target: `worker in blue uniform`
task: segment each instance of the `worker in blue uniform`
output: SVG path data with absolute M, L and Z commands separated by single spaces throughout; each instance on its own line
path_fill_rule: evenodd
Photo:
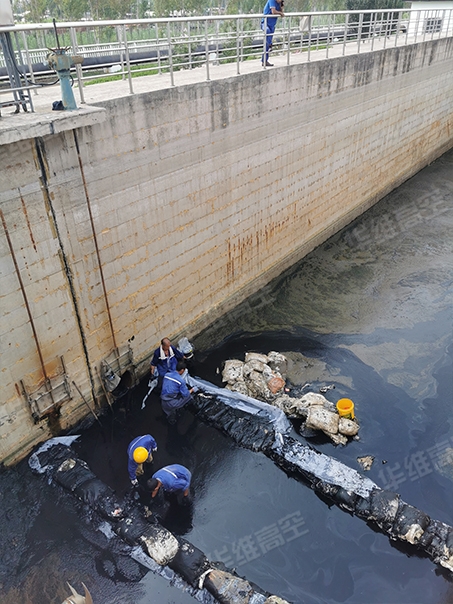
M 154 499 L 161 488 L 167 498 L 176 498 L 178 503 L 187 503 L 189 500 L 189 492 L 191 480 L 191 472 L 184 466 L 177 464 L 173 464 L 164 467 L 157 471 L 148 482 L 147 485 L 151 493 L 151 497 Z
M 162 385 L 162 381 L 165 374 L 176 369 L 177 362 L 183 359 L 184 357 L 183 353 L 171 345 L 171 341 L 167 338 L 162 338 L 160 347 L 155 350 L 151 362 L 150 369 L 152 378 L 157 376 L 158 380 L 157 388 L 157 392 L 160 392 Z
M 269 63 L 269 51 L 272 45 L 273 37 L 277 22 L 278 16 L 284 17 L 283 6 L 283 0 L 267 0 L 263 13 L 266 18 L 261 19 L 261 28 L 266 34 L 266 50 L 265 55 L 262 56 L 262 63 L 267 67 L 273 66 L 273 64 Z
M 129 477 L 133 486 L 137 486 L 138 482 L 137 477 L 144 473 L 143 467 L 143 463 L 147 462 L 149 463 L 153 461 L 153 452 L 157 451 L 157 444 L 154 438 L 150 434 L 136 437 L 129 445 L 127 450 L 128 460 L 128 469 Z
M 176 421 L 177 410 L 181 408 L 191 400 L 191 396 L 194 390 L 193 388 L 189 389 L 183 377 L 182 376 L 186 369 L 186 365 L 184 361 L 178 361 L 174 371 L 170 371 L 164 375 L 162 384 L 161 399 L 162 408 L 167 419 L 170 424 L 174 424 Z

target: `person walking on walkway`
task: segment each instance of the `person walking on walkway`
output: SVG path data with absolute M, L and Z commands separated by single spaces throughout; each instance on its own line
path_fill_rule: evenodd
M 272 46 L 273 36 L 277 22 L 278 16 L 284 17 L 283 6 L 283 0 L 267 0 L 266 4 L 263 11 L 264 16 L 267 17 L 261 20 L 261 28 L 266 35 L 266 51 L 262 58 L 262 64 L 268 67 L 274 66 L 269 61 L 269 52 Z
M 147 462 L 149 463 L 153 461 L 153 452 L 157 451 L 157 444 L 155 440 L 150 434 L 136 437 L 129 445 L 127 450 L 128 460 L 128 471 L 129 477 L 133 486 L 137 486 L 138 482 L 137 477 L 144 473 L 143 467 L 143 463 Z
M 175 499 L 180 504 L 189 502 L 189 492 L 191 481 L 191 472 L 184 466 L 177 464 L 173 464 L 164 467 L 157 471 L 148 482 L 147 485 L 151 492 L 151 496 L 154 500 L 161 487 L 166 498 Z
M 170 424 L 176 423 L 177 415 L 177 411 L 185 405 L 191 400 L 194 389 L 189 389 L 183 377 L 182 376 L 186 369 L 186 365 L 184 361 L 178 361 L 175 370 L 164 374 L 162 386 L 161 399 L 162 408 L 167 419 Z

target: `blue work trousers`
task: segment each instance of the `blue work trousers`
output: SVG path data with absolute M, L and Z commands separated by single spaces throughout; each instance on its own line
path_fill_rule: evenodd
M 266 50 L 265 57 L 266 58 L 262 57 L 262 62 L 268 62 L 269 58 L 269 51 L 272 45 L 273 35 L 275 31 L 276 23 L 270 23 L 267 20 L 266 31 Z M 261 29 L 264 31 L 266 21 L 261 22 Z

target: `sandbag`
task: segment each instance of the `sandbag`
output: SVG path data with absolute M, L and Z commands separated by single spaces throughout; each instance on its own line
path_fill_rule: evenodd
M 277 371 L 283 377 L 287 376 L 286 375 L 288 363 L 287 358 L 282 354 L 274 351 L 270 351 L 267 356 L 269 360 L 268 362 L 269 366 L 272 370 Z
M 309 409 L 305 427 L 321 430 L 330 434 L 334 434 L 338 433 L 339 417 L 337 414 L 330 412 L 319 406 L 314 406 Z
M 210 568 L 210 562 L 201 550 L 200 550 L 184 539 L 180 538 L 179 541 L 179 548 L 175 556 L 168 564 L 168 566 L 180 575 L 190 584 L 196 588 L 198 584 L 198 580 L 203 573 Z
M 88 480 L 80 485 L 74 490 L 74 494 L 86 504 L 93 508 L 102 516 L 109 519 L 118 519 L 123 515 L 124 504 L 120 502 L 118 497 L 113 490 L 99 479 L 95 477 Z
M 96 477 L 94 473 L 90 470 L 88 466 L 84 461 L 77 458 L 73 458 L 69 457 L 58 468 L 55 473 L 55 480 L 66 489 L 73 492 L 82 484 L 87 481 Z
M 385 490 L 375 489 L 371 492 L 370 499 L 370 520 L 374 520 L 380 528 L 386 531 L 390 531 L 397 515 L 400 498 L 399 494 Z
M 171 561 L 176 556 L 179 549 L 179 545 L 178 541 L 174 535 L 166 529 L 159 525 L 148 525 L 145 534 L 141 536 L 138 540 L 141 544 L 145 552 L 156 562 L 162 566 L 168 565 Z
M 204 582 L 204 587 L 217 599 L 220 604 L 249 604 L 250 599 L 253 594 L 253 588 L 249 582 L 230 573 L 215 569 L 206 575 Z
M 395 520 L 393 532 L 401 539 L 405 540 L 412 544 L 417 544 L 429 524 L 430 520 L 429 516 L 428 516 L 416 508 L 401 501 L 398 511 L 397 516 Z
M 268 364 L 269 360 L 268 356 L 260 353 L 252 352 L 247 352 L 245 355 L 245 361 L 246 363 L 250 361 L 258 361 L 264 364 Z
M 128 517 L 119 521 L 115 528 L 117 535 L 129 544 L 133 545 L 137 543 L 141 537 L 146 535 L 150 526 L 150 524 L 143 516 L 142 512 L 137 508 L 133 508 L 128 511 Z
M 267 383 L 267 385 L 272 394 L 275 394 L 283 389 L 285 385 L 285 381 L 280 377 L 275 375 L 271 377 Z
M 222 381 L 233 384 L 236 380 L 241 380 L 243 376 L 243 368 L 244 362 L 237 360 L 226 360 L 224 366 L 222 373 Z
M 355 436 L 358 432 L 360 427 L 359 424 L 354 421 L 344 417 L 340 417 L 339 421 L 338 430 L 340 433 L 349 436 Z

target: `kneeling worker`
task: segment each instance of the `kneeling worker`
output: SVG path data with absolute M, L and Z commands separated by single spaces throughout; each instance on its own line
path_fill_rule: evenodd
M 147 483 L 148 488 L 151 492 L 151 497 L 155 498 L 161 486 L 165 495 L 171 495 L 176 496 L 178 503 L 183 503 L 186 499 L 188 502 L 189 491 L 191 480 L 191 472 L 183 466 L 178 464 L 174 464 L 164 467 L 155 473 Z
M 162 408 L 170 424 L 176 423 L 176 412 L 191 400 L 191 395 L 194 391 L 193 387 L 189 390 L 185 381 L 182 377 L 186 369 L 186 365 L 184 361 L 177 361 L 176 369 L 165 374 L 163 379 L 161 397 Z
M 143 467 L 143 463 L 147 462 L 150 463 L 153 459 L 153 452 L 157 451 L 157 444 L 154 438 L 150 434 L 137 437 L 130 443 L 127 450 L 128 458 L 128 471 L 131 482 L 134 486 L 138 484 L 137 477 L 144 473 Z

